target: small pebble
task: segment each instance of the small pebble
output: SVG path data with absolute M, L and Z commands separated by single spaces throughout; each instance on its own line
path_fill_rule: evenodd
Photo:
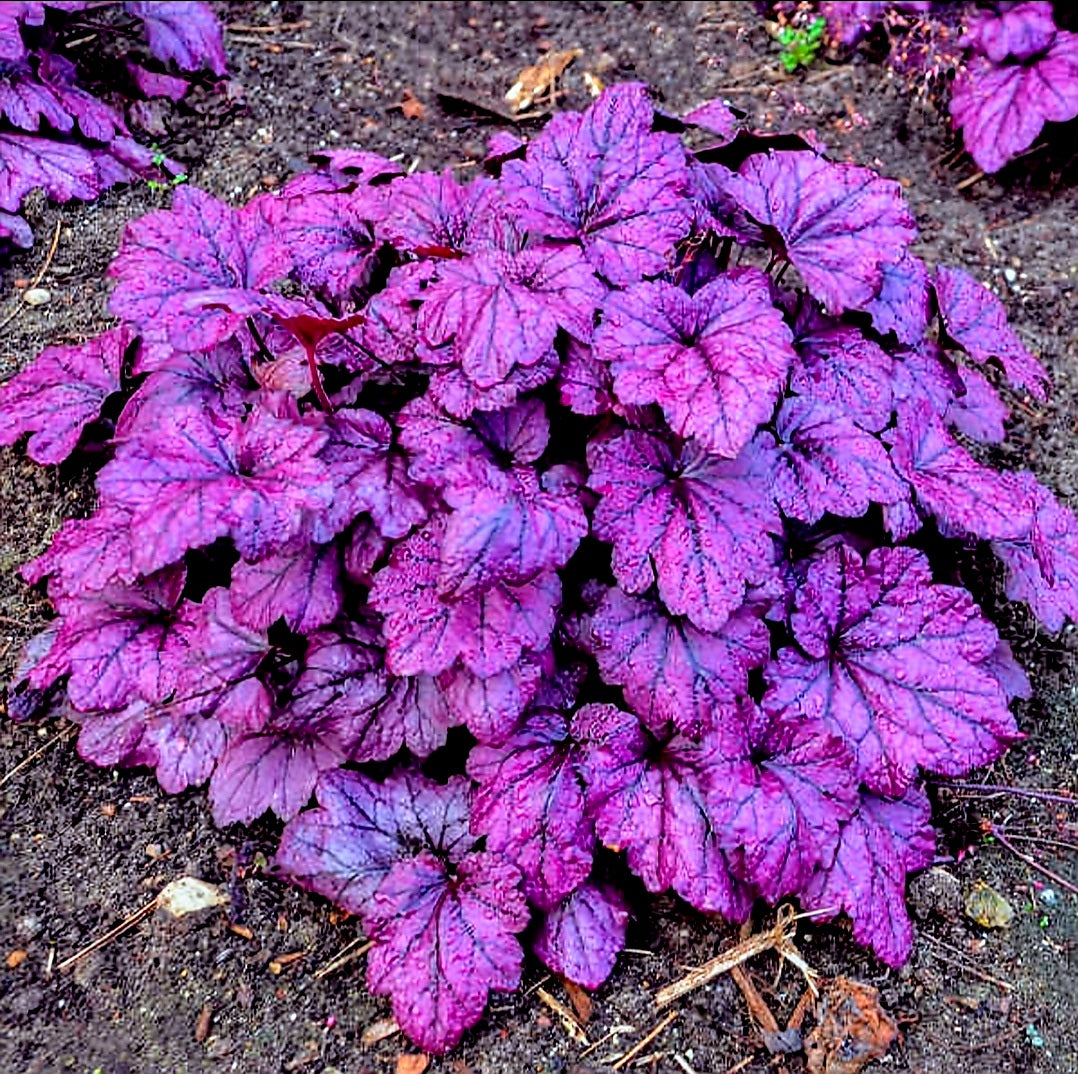
M 1049 887 L 1045 887 L 1039 894 L 1039 898 L 1044 905 L 1050 907 L 1054 907 L 1058 905 L 1059 901 L 1059 895 L 1055 890 Z
M 1008 284 L 1014 284 L 1017 279 L 1017 271 L 1012 267 L 1008 266 L 1003 269 L 1003 274 Z
M 50 302 L 52 296 L 50 291 L 44 288 L 37 287 L 27 290 L 23 295 L 23 299 L 25 303 L 33 307 L 44 306 Z

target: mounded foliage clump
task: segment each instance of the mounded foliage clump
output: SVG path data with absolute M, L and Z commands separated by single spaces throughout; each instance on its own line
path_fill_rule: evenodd
M 979 462 L 966 445 L 1003 440 L 1011 390 L 1043 398 L 1048 377 L 1009 327 L 999 300 L 961 269 L 929 268 L 910 251 L 917 230 L 898 184 L 790 138 L 753 136 L 715 103 L 686 117 L 714 134 L 713 147 L 690 154 L 678 136 L 686 123 L 655 112 L 643 85 L 610 88 L 584 114 L 560 114 L 527 146 L 499 137 L 480 179 L 413 173 L 362 150 L 332 151 L 282 189 L 235 209 L 194 188 L 178 189 L 171 207 L 130 224 L 112 268 L 114 328 L 78 346 L 50 347 L 0 392 L 0 439 L 51 465 L 94 443 L 98 509 L 64 525 L 24 577 L 47 587 L 57 618 L 30 645 L 9 705 L 23 718 L 61 694 L 91 763 L 152 766 L 168 792 L 206 782 L 218 823 L 249 822 L 269 810 L 285 823 L 276 865 L 281 874 L 359 915 L 374 941 L 366 978 L 422 1048 L 448 1050 L 481 1015 L 490 992 L 516 988 L 526 945 L 552 969 L 590 988 L 605 980 L 623 943 L 629 909 L 608 865 L 617 851 L 650 892 L 672 890 L 698 909 L 741 921 L 757 898 L 846 913 L 856 939 L 896 966 L 911 950 L 904 878 L 935 855 L 925 773 L 955 776 L 995 759 L 1019 734 L 1008 704 L 1030 687 L 996 629 L 947 568 L 952 542 L 988 541 L 1005 568 L 1007 589 L 1053 631 L 1077 613 L 1078 521 L 1029 473 L 1000 472 Z

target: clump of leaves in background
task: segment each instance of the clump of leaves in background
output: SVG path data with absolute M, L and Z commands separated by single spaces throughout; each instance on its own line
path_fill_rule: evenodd
M 208 4 L 197 2 L 129 2 L 121 5 L 81 2 L 21 2 L 0 4 L 0 239 L 27 248 L 33 241 L 31 227 L 19 213 L 24 197 L 38 187 L 57 201 L 92 200 L 108 187 L 140 177 L 158 177 L 166 170 L 177 171 L 162 155 L 133 141 L 124 113 L 112 102 L 117 98 L 137 103 L 160 98 L 178 101 L 188 93 L 193 73 L 206 70 L 219 77 L 226 72 L 221 28 Z M 135 36 L 135 26 L 142 26 L 149 57 L 127 49 L 124 63 L 113 63 L 109 86 L 89 85 L 82 80 L 78 48 L 85 48 L 87 36 L 96 39 L 113 34 Z M 100 21 L 115 15 L 114 22 L 103 26 Z
M 720 142 L 690 155 L 639 84 L 608 89 L 585 114 L 559 114 L 528 147 L 501 140 L 486 175 L 464 186 L 449 173 L 401 175 L 394 163 L 358 150 L 333 151 L 282 189 L 236 209 L 191 186 L 176 190 L 172 208 L 130 223 L 111 271 L 117 327 L 80 345 L 50 347 L 0 393 L 0 440 L 50 465 L 99 440 L 96 512 L 66 524 L 23 575 L 46 586 L 58 616 L 29 647 L 8 705 L 25 719 L 62 690 L 85 758 L 100 765 L 150 765 L 169 792 L 205 782 L 218 823 L 248 822 L 269 810 L 284 822 L 277 871 L 359 915 L 373 941 L 367 980 L 421 1047 L 444 1052 L 480 1017 L 489 992 L 516 988 L 526 945 L 554 971 L 592 988 L 606 979 L 624 942 L 629 910 L 610 857 L 619 852 L 649 892 L 672 890 L 700 910 L 742 921 L 757 898 L 847 913 L 857 939 L 897 966 L 911 951 L 904 878 L 932 860 L 935 840 L 923 774 L 958 775 L 996 758 L 1019 733 L 1008 703 L 1030 687 L 996 630 L 948 570 L 947 542 L 988 541 L 1006 568 L 1008 590 L 1053 629 L 1078 616 L 1078 520 L 1028 473 L 1001 473 L 979 462 L 963 442 L 1003 440 L 1009 388 L 1043 399 L 1048 377 L 1010 329 L 998 299 L 962 270 L 926 266 L 910 251 L 917 230 L 897 182 L 746 131 L 717 103 L 692 113 Z
M 796 26 L 789 23 L 779 26 L 775 35 L 780 47 L 780 61 L 783 67 L 788 73 L 792 73 L 800 67 L 808 67 L 813 62 L 823 43 L 828 21 L 822 16 L 818 16 L 806 26 Z
M 1032 146 L 1047 123 L 1062 123 L 1078 117 L 1078 35 L 1057 27 L 1052 3 L 1027 0 L 1020 2 L 937 4 L 912 0 L 897 2 L 846 3 L 823 0 L 814 6 L 826 20 L 828 41 L 837 48 L 849 50 L 874 33 L 888 42 L 887 65 L 925 93 L 946 101 L 954 128 L 962 133 L 963 145 L 983 172 L 994 173 Z

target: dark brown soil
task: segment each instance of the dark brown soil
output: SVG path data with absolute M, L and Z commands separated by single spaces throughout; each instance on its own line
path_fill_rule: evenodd
M 1008 461 L 1031 469 L 1078 507 L 1078 353 L 1073 314 L 1078 198 L 1039 157 L 957 191 L 972 166 L 952 159 L 945 124 L 870 63 L 816 64 L 807 75 L 781 75 L 775 48 L 749 3 L 407 3 L 221 4 L 224 19 L 241 25 L 305 24 L 276 34 L 233 32 L 229 51 L 247 109 L 231 113 L 217 101 L 181 121 L 167 149 L 189 160 L 191 180 L 236 203 L 302 168 L 310 151 L 355 143 L 427 168 L 456 165 L 465 175 L 494 129 L 440 108 L 437 93 L 456 94 L 497 108 L 517 73 L 547 47 L 583 49 L 565 81 L 567 108 L 587 103 L 580 72 L 649 81 L 673 110 L 724 94 L 761 124 L 813 126 L 836 156 L 874 165 L 905 185 L 922 227 L 921 256 L 964 266 L 1001 292 L 1019 332 L 1053 371 L 1056 391 L 1045 407 L 1019 401 Z M 0 1071 L 121 1074 L 391 1071 L 407 1045 L 399 1036 L 364 1046 L 362 1032 L 389 1012 L 364 991 L 361 960 L 320 979 L 313 973 L 358 934 L 355 920 L 339 920 L 324 902 L 271 882 L 250 865 L 274 844 L 272 826 L 218 831 L 200 791 L 168 798 L 147 773 L 95 769 L 80 761 L 60 722 L 38 726 L 0 725 L 0 957 L 19 965 L 0 969 Z M 1005 822 L 1012 833 L 1075 840 L 1078 812 L 1015 797 L 958 799 L 942 793 L 939 811 L 962 861 L 933 868 L 910 885 L 919 938 L 911 964 L 893 973 L 854 946 L 840 927 L 808 927 L 798 942 L 813 967 L 875 984 L 904 1032 L 889 1061 L 891 1069 L 923 1073 L 1078 1071 L 1077 900 L 975 830 L 981 816 Z M 731 931 L 664 899 L 641 905 L 628 950 L 596 1001 L 590 1040 L 621 1030 L 585 1057 L 533 990 L 544 975 L 529 964 L 521 993 L 498 998 L 452 1058 L 432 1062 L 430 1070 L 492 1072 L 598 1071 L 658 1022 L 650 992 L 732 940 Z M 47 341 L 80 336 L 106 325 L 104 269 L 126 221 L 163 203 L 162 195 L 142 186 L 110 194 L 94 205 L 31 207 L 39 247 L 2 267 L 0 319 L 17 304 L 16 280 L 36 272 L 57 222 L 62 221 L 60 248 L 44 281 L 52 303 L 21 312 L 0 339 L 0 376 L 22 365 Z M 986 778 L 1037 788 L 1074 788 L 1078 748 L 1078 654 L 1073 633 L 1044 637 L 1022 611 L 996 609 L 995 580 L 967 571 L 1030 672 L 1037 696 L 1018 713 L 1028 737 Z M 47 474 L 17 450 L 0 452 L 0 675 L 8 676 L 20 644 L 46 619 L 46 607 L 13 574 L 18 564 L 43 550 L 62 519 L 89 507 L 87 483 L 77 471 Z M 643 1053 L 663 1053 L 644 1068 L 668 1072 L 773 1069 L 735 986 L 726 978 L 683 1001 L 679 1018 Z M 62 974 L 54 966 L 149 901 L 165 882 L 184 873 L 225 884 L 233 891 L 232 922 L 250 929 L 250 940 L 232 930 L 223 911 L 183 927 L 153 917 Z M 979 880 L 1008 898 L 1016 912 L 1011 928 L 987 932 L 962 916 L 962 900 Z M 780 1015 L 788 1014 L 802 990 L 797 974 L 763 958 L 754 963 L 761 989 Z M 1077 880 L 1076 852 L 1024 841 L 1035 858 Z M 399 107 L 407 89 L 426 106 L 424 118 L 406 118 Z M 294 951 L 304 955 L 281 969 L 273 959 Z

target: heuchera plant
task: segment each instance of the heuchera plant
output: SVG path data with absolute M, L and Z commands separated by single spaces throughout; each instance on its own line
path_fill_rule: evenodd
M 486 175 L 463 185 L 449 173 L 400 175 L 394 164 L 361 150 L 333 151 L 282 189 L 236 209 L 197 189 L 179 188 L 172 207 L 130 224 L 111 269 L 116 327 L 78 346 L 50 347 L 0 394 L 0 441 L 56 465 L 80 445 L 106 440 L 94 514 L 65 524 L 24 577 L 47 585 L 57 618 L 30 646 L 8 705 L 24 719 L 62 689 L 86 759 L 101 765 L 151 765 L 168 792 L 208 781 L 214 817 L 223 825 L 273 812 L 286 823 L 275 865 L 281 874 L 358 915 L 374 943 L 367 978 L 419 1046 L 444 1052 L 480 1017 L 490 992 L 516 988 L 526 945 L 552 970 L 594 989 L 608 976 L 625 938 L 628 910 L 611 851 L 654 893 L 670 889 L 699 910 L 742 921 L 758 897 L 849 915 L 855 938 L 898 967 L 912 948 L 903 885 L 935 853 L 925 773 L 956 776 L 994 760 L 1019 733 L 1008 702 L 1030 690 L 1007 645 L 949 569 L 949 542 L 988 541 L 1006 568 L 1006 588 L 1053 630 L 1078 615 L 1078 521 L 1029 473 L 997 473 L 965 445 L 1002 440 L 1008 412 L 999 384 L 1043 399 L 1048 377 L 1009 327 L 998 299 L 961 269 L 929 269 L 910 249 L 917 231 L 898 184 L 800 143 L 749 134 L 717 104 L 692 113 L 722 137 L 693 155 L 639 84 L 608 89 L 585 114 L 559 114 L 527 147 L 501 138 Z
M 965 147 L 983 172 L 995 173 L 1033 144 L 1047 122 L 1063 123 L 1078 116 L 1078 35 L 1056 27 L 1052 3 L 1035 1 L 982 3 L 874 2 L 842 3 L 825 0 L 817 6 L 828 22 L 829 37 L 839 48 L 851 49 L 876 28 L 883 27 L 890 39 L 889 67 L 921 83 L 922 87 L 949 94 L 948 105 L 954 128 L 961 132 Z
M 92 200 L 110 185 L 160 173 L 160 166 L 173 167 L 158 154 L 133 140 L 122 112 L 98 93 L 112 89 L 134 101 L 165 98 L 177 101 L 188 93 L 192 73 L 207 69 L 218 77 L 226 72 L 221 27 L 208 4 L 199 2 L 134 2 L 125 3 L 16 1 L 0 4 L 0 239 L 26 248 L 33 243 L 32 230 L 19 211 L 26 194 L 39 187 L 57 201 Z M 87 34 L 133 34 L 140 24 L 150 53 L 148 58 L 128 50 L 125 64 L 115 63 L 116 86 L 84 86 L 68 43 Z M 111 15 L 114 8 L 131 18 L 102 27 L 100 20 Z

